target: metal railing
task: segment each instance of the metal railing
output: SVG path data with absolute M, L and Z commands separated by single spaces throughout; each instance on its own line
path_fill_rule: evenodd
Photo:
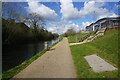
M 87 34 L 80 38 L 78 38 L 78 42 L 81 42 L 88 38 L 90 35 L 95 33 L 96 32 L 91 32 Z
M 108 28 L 104 28 L 102 32 L 98 32 L 98 30 L 97 30 L 93 32 L 91 32 L 87 34 L 80 38 L 78 38 L 78 42 L 81 42 L 85 40 L 85 39 L 90 40 L 97 36 L 97 35 L 101 34 L 105 34 L 105 33 L 107 29 Z M 93 34 L 93 36 L 91 37 L 90 36 Z M 89 36 L 90 38 L 88 38 Z

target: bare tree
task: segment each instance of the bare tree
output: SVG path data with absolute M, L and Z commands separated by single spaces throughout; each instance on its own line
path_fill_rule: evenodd
M 39 36 L 40 30 L 40 29 L 44 29 L 43 25 L 44 26 L 45 25 L 45 21 L 44 21 L 43 17 L 42 17 L 39 15 L 35 13 L 32 13 L 30 14 L 23 20 L 24 22 L 32 25 L 34 30 L 33 29 L 34 38 L 36 41 Z
M 43 17 L 42 17 L 35 13 L 32 13 L 27 16 L 29 17 L 26 17 L 23 21 L 32 25 L 35 30 L 36 30 L 40 27 L 44 27 L 42 26 L 46 24 L 45 23 Z
M 7 33 L 10 33 L 7 35 L 8 37 L 6 41 L 10 41 L 8 40 L 12 38 L 13 39 L 15 39 L 14 36 L 15 32 L 19 30 L 17 29 L 20 27 L 14 27 L 15 23 L 15 21 L 19 21 L 19 19 L 21 15 L 22 14 L 18 13 L 18 11 L 11 7 L 10 8 L 10 3 L 8 2 L 3 2 L 2 5 L 2 11 L 3 9 L 2 13 L 3 11 L 2 16 L 4 19 L 7 19 L 6 30 Z M 7 17 L 6 18 L 6 16 L 7 16 Z M 10 26 L 11 25 L 13 26 Z
M 2 7 L 4 11 L 3 12 L 5 13 L 2 13 L 3 18 L 6 14 L 7 16 L 8 21 L 9 20 L 14 19 L 15 20 L 19 20 L 19 18 L 21 15 L 14 9 L 8 6 L 11 6 L 9 4 L 11 3 L 5 2 L 3 4 L 2 2 Z

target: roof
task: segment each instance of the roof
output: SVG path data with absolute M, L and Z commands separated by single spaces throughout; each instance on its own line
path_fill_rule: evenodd
M 95 23 L 96 23 L 101 22 L 99 21 L 105 20 L 116 19 L 120 19 L 120 15 L 119 17 L 110 17 L 102 18 L 96 21 Z M 94 23 L 92 23 L 88 26 L 85 27 L 89 27 L 93 25 Z
M 116 19 L 120 18 L 120 16 L 118 17 L 110 17 L 102 18 L 96 21 L 95 23 L 99 22 L 99 21 L 111 19 Z
M 89 27 L 93 25 L 95 23 L 91 23 L 89 26 Z

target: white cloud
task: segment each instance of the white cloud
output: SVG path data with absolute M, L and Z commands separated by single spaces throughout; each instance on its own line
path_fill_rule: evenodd
M 60 8 L 61 6 L 61 11 L 60 11 L 62 14 L 62 18 L 68 19 L 71 20 L 69 19 L 74 19 L 78 18 L 79 20 L 79 13 L 76 7 L 75 9 L 72 3 L 72 0 L 60 0 L 61 3 Z
M 51 32 L 56 33 L 57 29 L 57 27 L 53 26 L 51 27 L 47 27 L 47 30 Z
M 80 9 L 80 14 L 83 14 L 84 16 L 89 14 L 90 15 L 91 15 L 97 18 L 98 19 L 106 17 L 116 17 L 117 16 L 114 12 L 110 12 L 108 9 L 104 8 L 101 7 L 105 5 L 106 4 L 102 2 L 88 1 L 90 2 L 86 2 L 84 3 L 84 7 L 83 7 L 81 11 Z
M 120 8 L 120 4 L 118 3 L 119 4 L 115 4 L 115 7 Z
M 60 0 L 61 4 L 60 6 L 61 8 L 62 18 L 71 20 L 74 19 L 79 19 L 85 17 L 87 15 L 93 16 L 97 18 L 98 19 L 105 17 L 116 17 L 117 15 L 113 12 L 112 12 L 105 8 L 101 8 L 106 4 L 103 2 L 98 2 L 92 1 L 86 2 L 85 1 L 84 6 L 79 12 L 77 8 L 75 8 L 72 2 L 72 0 L 65 0 L 67 1 L 63 0 Z
M 62 24 L 62 21 L 61 23 L 59 22 L 52 24 L 51 27 L 47 27 L 47 30 L 51 32 L 61 34 L 65 33 L 68 29 L 75 29 L 73 30 L 78 31 L 82 28 L 80 26 L 76 24 L 71 22 L 71 21 L 66 22 L 68 23 Z
M 73 21 L 68 21 L 69 24 L 73 23 L 71 22 Z
M 90 22 L 86 21 L 88 22 L 82 22 L 82 28 L 86 29 L 85 28 L 85 27 L 90 25 L 92 23 Z
M 76 31 L 77 32 L 83 29 L 85 29 L 85 27 L 90 25 L 92 22 L 86 21 L 87 22 L 82 22 L 82 24 L 80 25 L 76 24 L 71 21 L 67 21 L 63 24 L 64 21 L 62 22 L 63 21 L 51 24 L 51 27 L 47 27 L 47 30 L 53 33 L 63 34 L 64 33 L 69 29 L 72 29 Z
M 58 24 L 54 25 L 54 24 L 50 26 L 52 27 L 47 27 L 47 29 L 49 32 L 61 34 L 65 32 L 66 32 L 67 28 L 64 26 L 58 26 L 56 25 Z
M 28 1 L 28 8 L 27 8 L 29 13 L 35 13 L 43 17 L 44 19 L 49 20 L 54 20 L 57 15 L 54 10 L 53 10 L 49 8 L 44 5 L 34 1 L 30 1 L 29 3 Z

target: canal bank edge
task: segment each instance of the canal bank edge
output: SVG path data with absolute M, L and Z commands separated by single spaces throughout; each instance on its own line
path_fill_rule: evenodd
M 10 79 L 11 78 L 17 74 L 22 70 L 24 69 L 30 64 L 34 61 L 39 57 L 43 55 L 47 50 L 45 50 L 45 49 L 41 51 L 34 56 L 29 59 L 30 60 L 25 61 L 19 65 L 7 71 L 2 74 L 2 80 Z M 53 44 L 48 48 L 50 49 L 51 48 L 60 42 L 62 39 L 59 40 L 59 41 Z

